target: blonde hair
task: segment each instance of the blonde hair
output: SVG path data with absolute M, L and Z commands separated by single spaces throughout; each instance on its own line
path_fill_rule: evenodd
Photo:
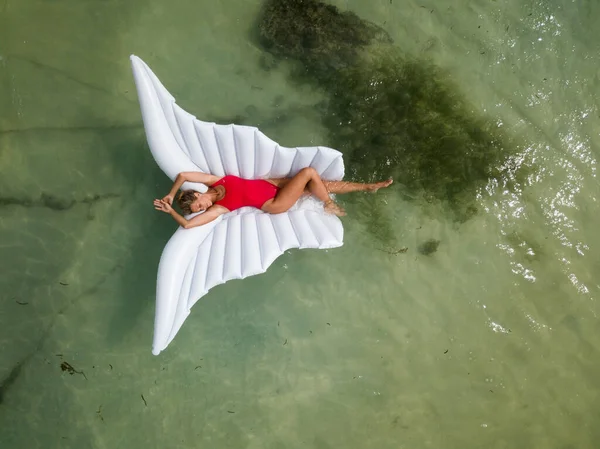
M 195 194 L 195 190 L 186 190 L 181 192 L 177 199 L 177 203 L 179 207 L 186 216 L 192 213 L 191 208 L 192 203 L 196 200 Z

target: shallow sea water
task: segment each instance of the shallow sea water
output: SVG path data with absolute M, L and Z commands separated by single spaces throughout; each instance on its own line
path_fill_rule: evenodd
M 317 106 L 325 93 L 292 82 L 285 62 L 265 71 L 264 52 L 252 39 L 261 1 L 73 1 L 5 0 L 0 3 L 0 384 L 0 448 L 235 448 L 596 448 L 598 439 L 600 370 L 598 213 L 600 46 L 596 30 L 600 9 L 597 1 L 466 1 L 457 2 L 337 1 L 332 4 L 382 26 L 405 53 L 426 57 L 447 71 L 477 112 L 489 114 L 526 143 L 519 156 L 534 167 L 525 182 L 513 191 L 491 182 L 479 192 L 475 217 L 457 224 L 441 208 L 406 199 L 399 184 L 374 196 L 358 194 L 339 199 L 348 211 L 344 247 L 330 251 L 291 250 L 276 261 L 266 274 L 218 286 L 199 302 L 172 344 L 158 358 L 151 355 L 156 267 L 163 247 L 176 226 L 152 208 L 151 200 L 164 194 L 171 184 L 155 164 L 147 147 L 128 58 L 132 52 L 146 61 L 184 108 L 201 118 L 226 122 L 241 116 L 284 145 L 328 144 Z M 394 234 L 388 245 L 369 222 L 372 211 Z M 437 251 L 426 257 L 416 249 L 430 238 L 441 241 Z M 62 361 L 85 374 L 62 372 Z

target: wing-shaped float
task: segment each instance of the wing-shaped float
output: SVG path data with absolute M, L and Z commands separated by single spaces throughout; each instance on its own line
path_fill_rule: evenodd
M 286 213 L 273 215 L 248 207 L 229 213 L 206 225 L 190 229 L 179 228 L 164 248 L 158 268 L 153 353 L 157 355 L 168 346 L 178 332 L 194 304 L 213 287 L 232 279 L 239 279 L 265 272 L 275 259 L 289 248 L 333 248 L 343 245 L 343 227 L 338 217 L 325 213 L 320 203 L 312 198 L 303 198 Z M 157 164 L 172 180 L 182 171 L 199 171 L 220 176 L 230 174 L 248 179 L 290 177 L 304 167 L 313 166 L 326 180 L 341 180 L 345 172 L 341 153 L 328 147 L 282 147 L 254 127 L 235 125 L 221 125 L 200 121 L 177 105 L 174 99 L 146 64 L 139 58 L 132 54 L 131 61 L 149 147 Z M 182 188 L 204 192 L 207 188 L 204 184 L 186 183 Z

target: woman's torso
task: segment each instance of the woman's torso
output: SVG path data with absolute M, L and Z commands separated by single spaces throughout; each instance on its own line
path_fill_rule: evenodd
M 249 180 L 230 175 L 226 175 L 210 186 L 212 187 L 223 186 L 225 189 L 225 194 L 223 198 L 215 203 L 224 207 L 231 211 L 248 206 L 260 209 L 266 201 L 274 198 L 279 189 L 278 187 L 265 180 Z

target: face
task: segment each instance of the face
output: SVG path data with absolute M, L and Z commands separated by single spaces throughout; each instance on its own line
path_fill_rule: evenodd
M 195 191 L 194 195 L 196 199 L 190 206 L 192 213 L 195 213 L 206 209 L 213 205 L 213 203 L 209 195 L 200 193 Z

